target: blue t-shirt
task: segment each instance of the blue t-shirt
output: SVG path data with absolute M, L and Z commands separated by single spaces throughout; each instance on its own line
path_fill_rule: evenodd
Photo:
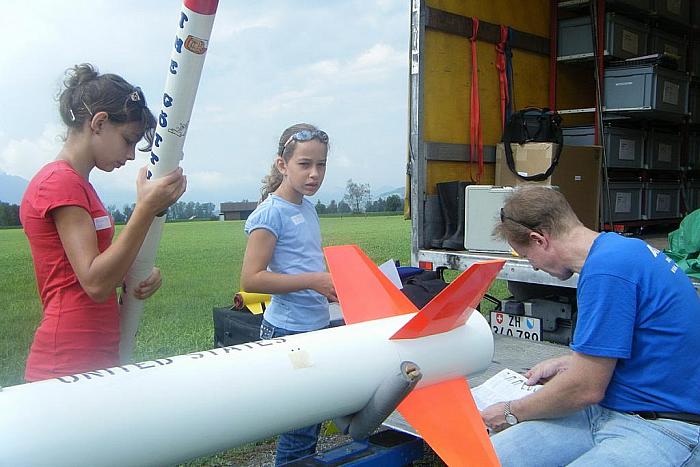
M 700 398 L 697 391 L 700 386 L 700 298 L 686 275 L 663 253 L 638 239 L 626 238 L 613 233 L 602 233 L 596 238 L 580 273 L 577 292 L 578 318 L 571 348 L 577 352 L 593 356 L 619 359 L 601 405 L 617 411 L 655 411 L 700 413 Z
M 269 271 L 280 274 L 295 274 L 313 272 L 322 272 L 326 270 L 322 251 L 319 219 L 312 203 L 304 198 L 299 206 L 276 195 L 272 194 L 258 206 L 245 223 L 245 232 L 248 236 L 255 229 L 266 229 L 276 237 L 277 241 L 268 267 Z M 274 326 L 293 331 L 309 331 L 323 328 L 329 326 L 329 306 L 326 297 L 310 288 L 296 292 L 274 295 L 264 314 L 264 319 Z

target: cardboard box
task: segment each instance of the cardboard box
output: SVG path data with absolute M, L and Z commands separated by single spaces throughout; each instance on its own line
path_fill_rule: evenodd
M 599 225 L 600 184 L 601 168 L 601 146 L 564 146 L 559 163 L 551 177 L 541 182 L 528 182 L 517 177 L 510 170 L 506 162 L 504 146 L 499 142 L 496 153 L 495 186 L 516 186 L 526 183 L 534 183 L 557 186 L 565 196 L 579 218 L 586 227 L 598 231 Z M 557 147 L 555 143 L 528 143 L 524 145 L 511 144 L 517 171 L 522 174 L 528 176 L 545 172 L 550 166 L 553 154 Z

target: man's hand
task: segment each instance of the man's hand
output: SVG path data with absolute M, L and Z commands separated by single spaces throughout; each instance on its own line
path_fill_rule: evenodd
M 501 402 L 489 406 L 482 411 L 481 414 L 483 420 L 488 430 L 492 433 L 497 433 L 511 426 L 506 422 L 504 413 L 505 403 Z
M 534 385 L 547 383 L 551 378 L 560 373 L 567 370 L 570 362 L 570 355 L 551 359 L 539 363 L 525 373 L 524 375 L 527 379 L 526 384 L 531 386 Z

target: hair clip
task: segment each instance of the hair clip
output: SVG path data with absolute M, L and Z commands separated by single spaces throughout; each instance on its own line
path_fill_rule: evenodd
M 76 121 L 76 117 L 72 109 L 73 108 L 69 108 L 70 119 L 72 123 Z
M 136 102 L 141 100 L 139 95 L 138 91 L 133 91 L 129 96 L 131 101 L 135 101 Z

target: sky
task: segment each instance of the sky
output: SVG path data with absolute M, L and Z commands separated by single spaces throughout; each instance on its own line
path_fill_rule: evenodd
M 344 194 L 347 180 L 370 184 L 373 196 L 404 185 L 408 123 L 408 53 L 410 26 L 410 3 L 403 0 L 267 0 L 245 1 L 220 0 L 187 136 L 182 164 L 189 181 L 183 201 L 218 202 L 258 199 L 262 176 L 268 174 L 281 132 L 292 123 L 309 122 L 329 133 L 330 147 L 326 180 L 315 198 L 327 202 Z M 158 113 L 181 5 L 179 0 L 35 0 L 29 3 L 4 1 L 2 18 L 5 41 L 0 56 L 0 171 L 29 180 L 39 168 L 56 157 L 65 134 L 56 101 L 67 67 L 89 61 L 102 72 L 119 74 L 133 84 L 141 87 L 154 114 Z M 135 178 L 139 168 L 147 163 L 146 153 L 137 152 L 136 160 L 109 174 L 95 169 L 90 179 L 105 203 L 120 205 L 135 201 Z

